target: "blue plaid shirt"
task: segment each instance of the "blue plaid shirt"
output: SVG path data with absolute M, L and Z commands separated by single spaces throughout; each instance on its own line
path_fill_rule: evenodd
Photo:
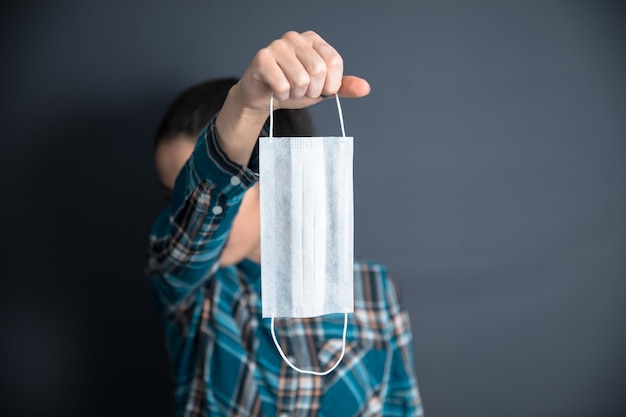
M 356 262 L 354 270 L 355 311 L 349 317 L 345 356 L 338 368 L 326 377 L 297 373 L 281 359 L 271 339 L 270 320 L 261 318 L 260 285 L 260 265 L 247 259 L 231 267 L 219 267 L 219 258 L 244 193 L 257 179 L 252 170 L 232 162 L 218 145 L 215 125 L 213 120 L 201 134 L 193 153 L 178 177 L 169 207 L 158 217 L 150 236 L 147 272 L 162 318 L 175 389 L 174 406 L 176 416 L 422 416 L 422 407 L 415 377 L 411 328 L 407 311 L 401 307 L 397 290 L 383 266 L 367 262 Z M 324 370 L 335 363 L 342 351 L 343 314 L 304 319 L 276 319 L 276 327 L 284 352 L 302 369 Z

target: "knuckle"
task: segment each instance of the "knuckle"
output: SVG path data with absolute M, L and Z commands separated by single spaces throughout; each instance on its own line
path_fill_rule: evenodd
M 339 68 L 343 67 L 343 58 L 338 54 L 333 54 L 328 60 L 328 65 L 335 68 Z
M 284 98 L 285 97 L 289 95 L 290 91 L 290 86 L 288 82 L 284 81 L 285 82 L 281 82 L 275 83 L 277 84 L 273 86 L 273 91 L 276 96 Z
M 286 45 L 286 41 L 282 38 L 277 40 L 272 41 L 268 47 L 265 49 L 272 50 L 280 50 L 284 49 Z
M 302 35 L 308 38 L 315 39 L 321 39 L 321 38 L 317 33 L 312 30 L 308 30 L 304 32 L 303 31 Z
M 323 61 L 319 61 L 311 64 L 309 69 L 309 73 L 314 77 L 321 77 L 326 75 L 327 69 L 326 65 Z
M 258 51 L 256 55 L 256 59 L 260 62 L 266 62 L 271 59 L 272 54 L 269 49 L 269 46 Z
M 299 87 L 299 88 L 308 86 L 310 83 L 310 79 L 309 75 L 305 72 L 300 72 L 294 76 L 293 82 L 295 87 Z
M 304 36 L 294 31 L 290 31 L 285 34 L 281 39 L 286 45 L 291 45 L 297 48 L 303 48 L 311 45 L 311 40 Z
M 298 33 L 294 31 L 288 31 L 280 38 L 282 39 L 289 40 L 293 40 L 299 38 L 301 35 Z

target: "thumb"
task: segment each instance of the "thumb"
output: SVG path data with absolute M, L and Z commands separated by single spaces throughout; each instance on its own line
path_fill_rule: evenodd
M 358 98 L 363 97 L 369 94 L 371 89 L 369 83 L 364 79 L 359 77 L 353 76 L 343 76 L 341 86 L 338 91 L 339 96 L 343 98 Z

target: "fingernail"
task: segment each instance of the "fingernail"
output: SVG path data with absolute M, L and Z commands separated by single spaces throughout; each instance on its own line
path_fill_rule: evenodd
M 322 95 L 324 94 L 320 95 L 321 98 L 326 99 L 334 96 L 332 95 Z

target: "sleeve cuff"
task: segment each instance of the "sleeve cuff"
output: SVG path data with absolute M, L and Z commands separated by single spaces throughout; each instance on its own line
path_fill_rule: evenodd
M 231 160 L 219 144 L 217 130 L 215 125 L 216 115 L 205 128 L 200 135 L 193 154 L 195 169 L 201 177 L 207 179 L 216 185 L 216 187 L 222 189 L 224 194 L 229 198 L 239 194 L 252 186 L 257 181 L 258 175 L 249 167 L 241 165 Z M 258 159 L 256 148 L 251 158 L 251 162 L 256 162 Z

